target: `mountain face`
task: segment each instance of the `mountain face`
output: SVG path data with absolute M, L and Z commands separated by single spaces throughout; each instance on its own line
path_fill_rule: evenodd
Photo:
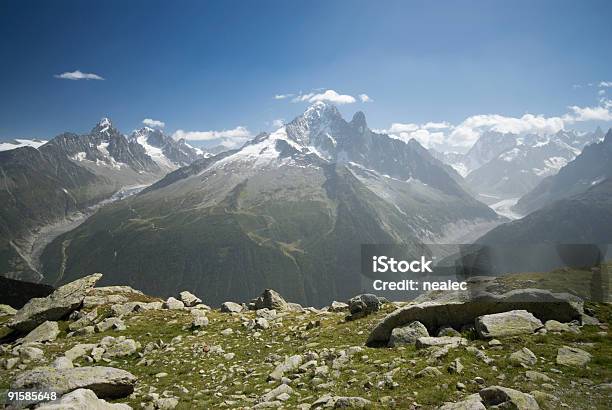
M 101 271 L 109 282 L 137 285 L 153 294 L 167 295 L 185 287 L 201 294 L 211 303 L 251 298 L 265 287 L 276 289 L 298 301 L 321 305 L 335 298 L 345 298 L 362 290 L 358 274 L 360 270 L 360 245 L 370 243 L 403 243 L 420 255 L 424 252 L 422 243 L 440 239 L 452 226 L 477 222 L 500 223 L 494 212 L 465 193 L 441 163 L 416 142 L 405 143 L 368 130 L 363 113 L 357 113 L 351 122 L 344 121 L 334 106 L 317 103 L 295 120 L 272 133 L 262 133 L 240 149 L 201 159 L 170 174 L 138 195 L 105 207 L 76 229 L 59 237 L 45 249 L 42 259 L 48 283 L 63 283 L 88 272 Z
M 161 130 L 148 127 L 144 127 L 136 130 L 130 135 L 129 140 L 137 143 L 143 147 L 145 151 L 160 167 L 173 170 L 179 167 L 188 165 L 203 155 L 202 151 L 188 145 L 184 139 L 177 141 L 162 132 Z
M 466 154 L 449 153 L 444 155 L 448 162 L 464 177 L 488 162 L 496 158 L 505 151 L 513 148 L 516 144 L 516 135 L 491 131 L 483 133 Z
M 478 242 L 490 244 L 497 243 L 515 244 L 528 242 L 533 243 L 612 243 L 612 182 L 612 178 L 608 177 L 589 187 L 582 192 L 553 202 L 519 220 L 514 221 L 498 226 L 482 237 Z
M 500 225 L 478 239 L 477 243 L 485 246 L 477 257 L 469 256 L 473 260 L 484 261 L 487 268 L 484 274 L 512 272 L 540 272 L 565 266 L 576 267 L 597 267 L 610 257 L 609 245 L 612 241 L 612 178 L 607 178 L 588 188 L 583 192 L 566 198 L 557 200 L 533 212 L 521 219 Z M 600 284 L 595 284 L 595 291 L 599 292 L 608 286 L 606 279 Z
M 37 149 L 30 146 L 0 152 L 0 197 L 3 205 L 0 211 L 0 275 L 35 281 L 41 278 L 37 265 L 31 258 L 33 236 L 44 226 L 56 223 L 71 215 L 110 197 L 125 186 L 147 185 L 162 177 L 166 171 L 156 163 L 136 141 L 130 141 L 113 127 L 110 120 L 104 118 L 88 134 L 82 135 L 67 133 L 59 135 Z
M 532 190 L 520 199 L 513 209 L 524 214 L 531 212 L 555 201 L 585 192 L 593 186 L 606 179 L 612 177 L 612 129 L 609 129 L 603 141 L 585 147 L 582 153 L 564 167 L 556 174 L 545 179 Z
M 597 141 L 603 137 L 603 132 L 599 129 L 592 133 L 580 133 L 564 130 L 552 135 L 542 136 L 532 134 L 523 136 L 492 132 L 484 133 L 470 150 L 464 155 L 456 154 L 450 155 L 446 154 L 443 158 L 463 175 L 470 190 L 481 195 L 484 201 L 491 203 L 510 198 L 518 198 L 531 190 L 541 181 L 548 176 L 556 174 L 559 169 L 574 159 L 586 145 Z

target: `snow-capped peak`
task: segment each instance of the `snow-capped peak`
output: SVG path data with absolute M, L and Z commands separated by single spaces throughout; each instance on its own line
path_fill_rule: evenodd
M 307 108 L 302 117 L 309 121 L 315 121 L 324 117 L 340 116 L 338 109 L 332 104 L 322 101 L 317 101 Z
M 108 127 L 112 127 L 112 123 L 110 119 L 108 117 L 104 117 L 98 122 L 97 126 L 101 128 Z
M 112 123 L 110 119 L 106 117 L 103 117 L 97 124 L 94 128 L 94 132 L 104 133 L 108 134 L 109 132 L 112 127 Z

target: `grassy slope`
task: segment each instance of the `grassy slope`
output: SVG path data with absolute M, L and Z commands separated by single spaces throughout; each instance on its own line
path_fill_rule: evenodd
M 179 409 L 251 406 L 254 400 L 278 384 L 266 382 L 267 375 L 274 369 L 274 364 L 265 360 L 272 354 L 283 356 L 325 349 L 345 349 L 351 346 L 362 346 L 364 351 L 354 356 L 336 377 L 332 377 L 333 387 L 319 390 L 310 384 L 311 375 L 303 375 L 300 381 L 305 384 L 301 387 L 293 386 L 295 392 L 287 403 L 287 409 L 301 402 L 311 403 L 325 393 L 365 397 L 376 403 L 376 408 L 389 408 L 379 402 L 392 398 L 399 408 L 408 408 L 414 401 L 427 408 L 433 408 L 445 401 L 457 401 L 480 389 L 472 380 L 478 376 L 484 379 L 486 385 L 501 385 L 526 392 L 538 390 L 554 394 L 572 409 L 608 409 L 610 391 L 594 389 L 597 384 L 609 383 L 612 378 L 612 347 L 610 329 L 603 332 L 598 326 L 584 326 L 580 334 L 566 333 L 503 338 L 500 350 L 488 348 L 486 341 L 472 340 L 469 345 L 485 348 L 488 355 L 495 360 L 494 366 L 485 364 L 463 348 L 453 350 L 437 364 L 443 375 L 435 378 L 416 379 L 413 375 L 427 365 L 428 354 L 413 347 L 395 348 L 365 348 L 364 344 L 370 328 L 386 314 L 393 310 L 392 305 L 386 305 L 382 311 L 360 320 L 349 322 L 343 321 L 343 314 L 288 313 L 282 319 L 282 324 L 262 331 L 259 337 L 244 328 L 239 317 L 214 311 L 207 314 L 211 324 L 200 333 L 187 329 L 192 314 L 185 311 L 150 311 L 133 315 L 126 322 L 128 329 L 122 332 L 110 331 L 89 336 L 66 338 L 64 333 L 56 342 L 44 346 L 45 356 L 49 361 L 77 343 L 96 343 L 105 335 L 124 335 L 139 341 L 143 345 L 161 340 L 168 344 L 175 336 L 182 336 L 182 341 L 171 345 L 169 349 L 152 352 L 145 357 L 152 360 L 151 366 L 137 365 L 138 355 L 101 364 L 129 370 L 139 378 L 139 390 L 146 394 L 153 385 L 159 393 L 167 389 L 180 398 Z M 525 346 L 536 354 L 539 362 L 531 368 L 554 378 L 553 388 L 548 390 L 539 382 L 528 382 L 524 376 L 525 370 L 508 363 L 507 355 Z M 586 369 L 575 369 L 555 364 L 557 348 L 565 345 L 578 347 L 591 353 L 594 357 Z M 600 320 L 609 325 L 612 320 L 612 307 L 607 304 L 588 304 Z M 393 380 L 400 385 L 394 389 L 376 387 L 385 373 L 397 368 Z M 203 347 L 220 345 L 226 353 L 235 353 L 235 358 L 226 361 L 221 354 L 203 353 Z M 462 374 L 449 374 L 445 369 L 457 357 L 466 366 Z M 16 371 L 0 370 L 0 389 L 8 386 Z M 139 409 L 142 396 L 121 400 Z M 307 322 L 320 319 L 322 325 L 306 331 Z M 461 393 L 454 388 L 457 382 L 465 383 L 468 389 Z M 230 327 L 235 333 L 225 337 L 219 332 Z M 154 376 L 161 372 L 169 373 L 163 379 Z M 249 318 L 255 317 L 254 311 L 243 315 Z M 374 387 L 364 388 L 366 381 L 373 383 Z M 89 365 L 85 360 L 79 359 L 79 365 Z M 180 387 L 186 388 L 190 393 L 182 392 Z M 465 337 L 474 338 L 466 332 Z

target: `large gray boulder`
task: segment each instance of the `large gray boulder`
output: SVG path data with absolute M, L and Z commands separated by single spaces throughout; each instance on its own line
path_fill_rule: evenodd
M 416 321 L 404 326 L 393 329 L 388 345 L 389 347 L 393 347 L 410 344 L 415 344 L 417 340 L 421 337 L 428 337 L 429 335 L 426 327 L 421 323 Z
M 234 302 L 228 301 L 222 304 L 220 308 L 220 311 L 224 313 L 240 313 L 243 309 L 242 305 L 239 304 Z
M 179 299 L 183 302 L 186 307 L 192 307 L 202 303 L 202 300 L 190 292 L 188 291 L 181 291 L 179 295 Z
M 255 309 L 257 310 L 265 308 L 270 309 L 275 309 L 280 311 L 287 310 L 291 310 L 290 304 L 285 301 L 279 293 L 271 289 L 265 289 L 263 293 L 257 298 L 253 301 Z
M 348 305 L 350 314 L 349 319 L 352 320 L 364 317 L 379 310 L 382 304 L 380 299 L 376 295 L 372 294 L 362 294 L 356 296 L 352 298 L 348 301 Z
M 492 386 L 484 389 L 479 392 L 480 397 L 487 408 L 490 406 L 498 406 L 494 408 L 497 408 L 524 410 L 539 410 L 540 408 L 536 400 L 532 395 L 508 388 L 499 386 Z
M 39 343 L 52 341 L 56 339 L 60 332 L 57 322 L 51 321 L 46 321 L 37 327 L 33 330 L 21 340 L 21 343 Z
M 483 292 L 472 296 L 468 301 L 450 301 L 444 302 L 428 301 L 400 308 L 388 315 L 377 324 L 370 334 L 366 344 L 372 346 L 387 344 L 393 329 L 415 321 L 421 322 L 432 335 L 438 329 L 444 326 L 448 326 L 459 329 L 466 325 L 473 325 L 476 318 L 480 316 L 515 310 L 526 310 L 542 321 L 554 319 L 563 322 L 568 322 L 581 319 L 583 311 L 582 300 L 572 295 L 563 293 L 552 293 L 546 290 L 536 289 L 518 289 L 499 295 Z
M 85 409 L 90 410 L 130 410 L 133 408 L 127 404 L 119 403 L 109 403 L 104 400 L 98 398 L 92 390 L 86 389 L 78 389 L 64 395 L 59 399 L 55 401 L 41 404 L 35 408 L 38 410 L 81 410 Z
M 506 312 L 479 316 L 475 321 L 475 328 L 480 338 L 495 338 L 520 335 L 525 334 L 531 334 L 544 326 L 542 322 L 529 312 L 525 310 L 514 310 Z
M 88 292 L 102 276 L 99 272 L 77 280 L 62 286 L 54 291 L 52 294 L 44 298 L 33 298 L 16 313 L 8 324 L 9 327 L 22 332 L 27 332 L 35 328 L 46 321 L 55 321 L 61 319 L 69 314 L 80 306 Z
M 97 367 L 84 367 L 61 369 L 57 369 L 50 367 L 41 367 L 18 374 L 11 385 L 11 389 L 50 390 L 62 395 L 81 388 L 92 390 L 98 397 L 114 399 L 129 396 L 134 390 L 134 386 L 137 380 L 135 376 L 125 370 L 109 367 L 95 366 Z

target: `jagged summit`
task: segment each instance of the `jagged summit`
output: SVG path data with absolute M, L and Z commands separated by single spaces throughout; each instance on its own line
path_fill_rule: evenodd
M 99 133 L 104 133 L 108 134 L 112 132 L 110 131 L 116 131 L 113 133 L 118 133 L 115 128 L 114 128 L 111 120 L 107 117 L 103 117 L 96 125 L 92 130 L 91 132 L 92 134 Z
M 368 128 L 367 125 L 365 114 L 361 111 L 357 111 L 354 115 L 351 121 L 351 125 L 356 128 L 361 132 L 363 132 Z

